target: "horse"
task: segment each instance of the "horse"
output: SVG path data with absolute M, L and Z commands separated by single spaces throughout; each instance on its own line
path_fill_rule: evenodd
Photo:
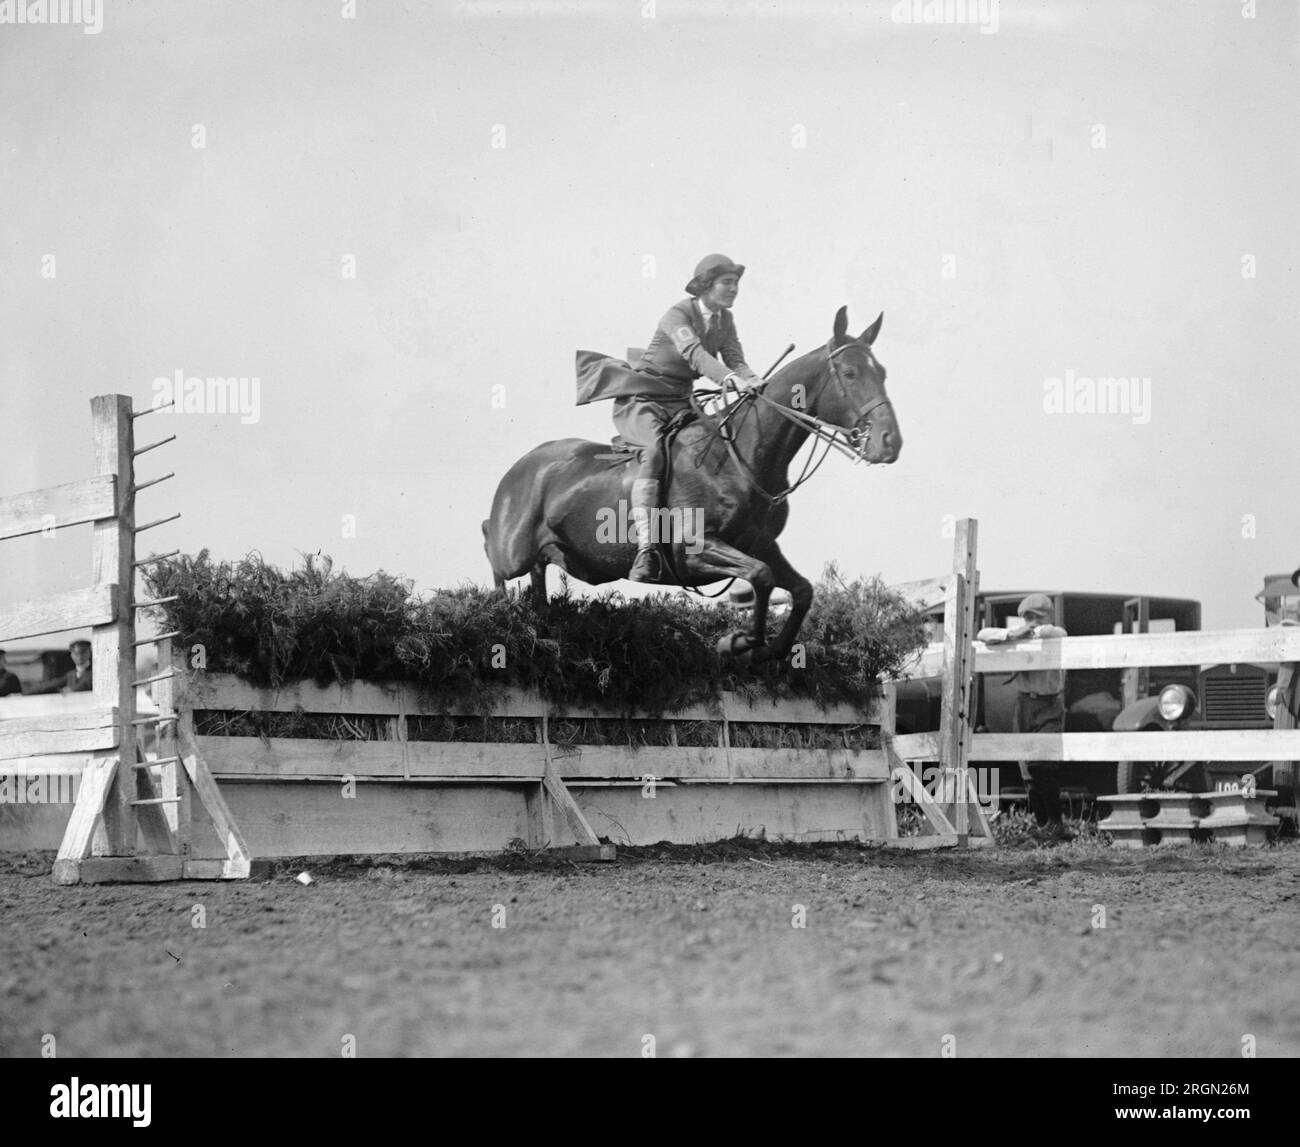
M 733 634 L 726 652 L 755 664 L 787 657 L 813 600 L 813 585 L 792 567 L 775 542 L 789 519 L 788 494 L 805 479 L 789 484 L 788 466 L 810 433 L 870 464 L 895 462 L 903 441 L 885 385 L 886 372 L 871 351 L 883 323 L 883 313 L 856 338 L 849 337 L 846 306 L 835 315 L 830 341 L 786 365 L 760 386 L 741 395 L 721 418 L 706 415 L 682 428 L 673 447 L 659 520 L 674 527 L 663 584 L 695 587 L 731 577 L 747 580 L 755 590 L 750 632 Z M 496 587 L 504 592 L 507 580 L 529 574 L 533 592 L 544 604 L 546 566 L 551 563 L 593 586 L 627 577 L 637 548 L 625 525 L 635 467 L 610 462 L 610 445 L 570 437 L 540 445 L 515 462 L 500 482 L 482 532 Z M 767 643 L 766 624 L 770 596 L 777 586 L 791 593 L 791 609 L 774 643 Z

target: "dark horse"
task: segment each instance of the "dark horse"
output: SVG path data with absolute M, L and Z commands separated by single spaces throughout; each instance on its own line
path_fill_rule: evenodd
M 779 370 L 760 391 L 745 395 L 727 416 L 727 428 L 720 434 L 716 417 L 692 422 L 677 437 L 664 497 L 668 521 L 676 528 L 666 584 L 703 585 L 729 577 L 746 579 L 755 591 L 751 634 L 733 641 L 731 653 L 752 652 L 751 662 L 783 658 L 788 654 L 813 598 L 812 584 L 792 567 L 775 543 L 788 520 L 789 464 L 811 431 L 829 442 L 832 435 L 845 438 L 855 457 L 870 463 L 893 463 L 903 442 L 885 387 L 885 371 L 871 352 L 883 314 L 856 339 L 847 336 L 847 308 L 838 310 L 829 342 Z M 545 569 L 553 563 L 591 585 L 626 578 L 637 549 L 623 528 L 611 534 L 611 520 L 625 521 L 635 467 L 610 464 L 610 445 L 572 438 L 542 444 L 517 461 L 503 478 L 495 494 L 490 518 L 483 523 L 486 550 L 497 586 L 529 572 L 534 590 L 545 601 Z M 779 635 L 769 647 L 766 641 L 766 618 L 771 591 L 778 586 L 791 592 L 793 606 Z

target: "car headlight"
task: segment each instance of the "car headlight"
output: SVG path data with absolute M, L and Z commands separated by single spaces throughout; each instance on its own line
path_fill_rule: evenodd
M 1267 716 L 1271 720 L 1275 719 L 1282 702 L 1282 686 L 1276 683 L 1267 690 L 1265 704 Z
M 1188 688 L 1181 685 L 1174 684 L 1165 687 L 1158 696 L 1158 709 L 1162 718 L 1170 722 L 1175 722 L 1181 719 L 1191 712 L 1195 702 L 1194 696 Z

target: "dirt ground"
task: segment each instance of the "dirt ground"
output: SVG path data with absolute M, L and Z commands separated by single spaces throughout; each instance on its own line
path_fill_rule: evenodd
M 857 847 L 752 845 L 623 850 L 617 863 L 582 865 L 517 856 L 491 861 L 312 865 L 313 884 L 296 883 L 297 865 L 245 883 L 60 888 L 51 884 L 46 856 L 0 857 L 0 1055 L 38 1056 L 43 1036 L 54 1035 L 59 1056 L 339 1056 L 352 1039 L 357 1056 L 639 1056 L 651 1045 L 658 1056 L 938 1056 L 951 1036 L 957 1056 L 1240 1056 L 1243 1036 L 1255 1036 L 1259 1057 L 1300 1056 L 1300 994 L 1295 991 L 1300 910 L 1300 845 L 1244 849 L 1192 845 L 1125 853 L 1084 839 L 1065 846 L 916 853 Z

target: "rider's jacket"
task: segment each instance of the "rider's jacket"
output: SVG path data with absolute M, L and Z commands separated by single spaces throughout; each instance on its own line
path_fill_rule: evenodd
M 596 352 L 582 351 L 577 352 L 578 404 L 625 396 L 684 400 L 690 396 L 695 378 L 703 376 L 720 383 L 732 370 L 745 379 L 757 377 L 745 362 L 730 309 L 719 310 L 712 330 L 695 299 L 688 297 L 669 309 L 659 323 L 647 349 L 633 366 Z
M 733 314 L 728 308 L 712 313 L 700 307 L 694 298 L 688 297 L 670 308 L 662 318 L 635 369 L 681 382 L 686 394 L 695 379 L 701 375 L 719 383 L 733 370 L 747 377 L 752 374 L 744 360 L 743 351 L 738 339 Z M 708 329 L 705 313 L 717 315 L 712 330 Z

